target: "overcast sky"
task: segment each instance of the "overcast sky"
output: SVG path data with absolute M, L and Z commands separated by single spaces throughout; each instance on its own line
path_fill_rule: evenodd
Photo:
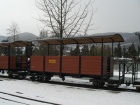
M 114 32 L 133 32 L 140 31 L 140 0 L 95 0 L 94 5 L 97 10 L 95 14 L 94 15 L 94 22 L 95 24 L 93 28 L 98 28 L 95 30 L 93 30 L 93 34 L 95 33 Z M 40 10 L 39 11 L 35 4 L 35 0 L 0 0 L 0 35 L 7 35 L 7 33 L 6 29 L 8 29 L 12 22 L 16 22 L 20 28 L 20 32 L 29 32 L 34 34 L 37 35 L 39 34 L 39 30 L 44 26 L 37 20 L 41 15 Z

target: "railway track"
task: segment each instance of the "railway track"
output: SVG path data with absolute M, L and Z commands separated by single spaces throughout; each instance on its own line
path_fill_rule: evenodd
M 16 103 L 25 105 L 29 105 L 31 104 L 27 104 L 22 102 L 16 101 L 6 98 L 0 97 L 0 99 L 7 100 L 5 101 L 10 101 Z
M 0 91 L 0 94 L 2 94 L 14 97 L 26 100 L 28 100 L 36 102 L 43 103 L 51 105 L 62 105 L 60 104 L 59 104 L 51 102 L 39 100 L 31 98 L 21 96 L 17 95 L 4 92 Z M 31 105 L 26 103 L 25 103 L 18 101 L 17 101 L 10 99 L 2 97 L 0 97 L 0 99 L 1 99 L 13 102 L 22 104 L 27 105 Z
M 118 87 L 120 88 L 110 88 L 106 86 L 105 86 L 101 88 L 96 88 L 91 85 L 84 84 L 72 83 L 65 82 L 55 81 L 42 82 L 36 81 L 32 81 L 33 82 L 45 83 L 49 84 L 60 85 L 68 86 L 70 88 L 84 88 L 88 90 L 91 90 L 92 92 L 92 89 L 96 89 L 107 90 L 116 91 L 120 92 L 118 91 L 123 92 L 137 92 L 136 89 L 124 88 Z M 6 76 L 4 76 L 0 75 L 1 78 L 5 78 L 9 79 L 11 79 Z M 31 80 L 29 79 L 31 78 L 26 78 L 23 80 L 31 81 Z M 17 78 L 11 78 L 13 79 L 20 80 Z M 2 81 L 4 80 L 0 79 L 0 81 Z

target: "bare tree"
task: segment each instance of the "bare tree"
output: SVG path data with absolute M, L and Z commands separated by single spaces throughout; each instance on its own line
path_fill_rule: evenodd
M 43 28 L 40 32 L 39 37 L 41 39 L 49 37 L 48 36 L 48 31 L 44 29 Z
M 20 32 L 20 30 L 18 24 L 14 22 L 13 21 L 9 28 L 8 30 L 7 28 L 8 34 L 9 35 L 11 36 L 8 38 L 8 41 L 15 41 L 19 39 L 19 36 L 18 36 Z
M 92 26 L 93 14 L 96 12 L 93 9 L 93 5 L 92 7 L 93 2 L 92 1 L 94 0 L 87 0 L 86 4 L 82 5 L 78 5 L 81 3 L 76 0 L 36 0 L 36 4 L 39 9 L 43 11 L 44 15 L 44 18 L 41 18 L 40 21 L 44 23 L 46 27 L 52 31 L 54 34 L 55 32 L 55 36 L 60 38 L 65 37 L 75 37 L 73 36 L 84 34 L 82 35 L 87 35 L 89 30 L 90 30 L 90 26 Z

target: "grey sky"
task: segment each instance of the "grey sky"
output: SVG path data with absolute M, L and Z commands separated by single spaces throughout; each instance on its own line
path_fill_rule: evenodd
M 95 24 L 93 28 L 98 28 L 95 30 L 93 30 L 93 33 L 113 32 L 133 32 L 140 31 L 140 12 L 139 14 L 140 8 L 140 0 L 95 0 L 94 5 L 97 10 L 95 14 L 94 15 L 94 22 Z M 22 32 L 30 32 L 37 35 L 39 34 L 39 31 L 43 26 L 39 21 L 34 18 L 39 18 L 40 15 L 41 17 L 40 9 L 39 11 L 35 5 L 35 0 L 0 0 L 0 35 L 7 35 L 7 33 L 6 29 L 10 26 L 12 22 L 16 22 L 19 25 L 21 33 Z

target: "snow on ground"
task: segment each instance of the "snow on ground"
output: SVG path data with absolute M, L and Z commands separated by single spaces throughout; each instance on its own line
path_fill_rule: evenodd
M 140 93 L 132 91 L 118 91 L 108 90 L 89 88 L 79 87 L 75 86 L 65 85 L 56 84 L 48 83 L 44 83 L 34 82 L 26 80 L 20 80 L 4 78 L 0 78 L 0 105 L 140 105 Z M 74 83 L 84 84 L 91 85 L 91 83 L 89 83 L 89 80 L 85 79 L 86 80 L 76 79 L 71 78 L 67 77 L 65 82 Z M 58 77 L 54 77 L 52 81 L 61 81 Z M 122 87 L 126 88 L 127 87 L 123 85 L 120 87 Z M 136 89 L 131 86 L 129 86 L 133 89 Z M 38 101 L 42 101 L 43 102 L 38 102 Z

